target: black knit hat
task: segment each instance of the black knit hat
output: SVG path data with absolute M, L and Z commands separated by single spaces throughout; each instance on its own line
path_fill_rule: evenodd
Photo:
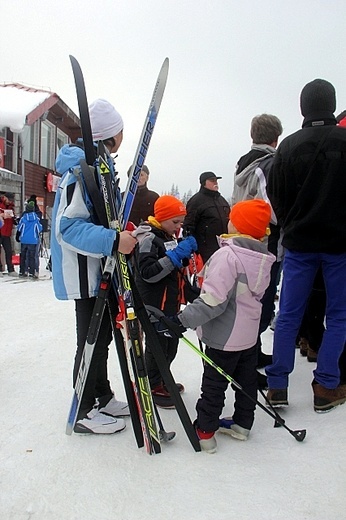
M 325 113 L 325 112 L 333 114 L 336 109 L 336 95 L 334 86 L 326 80 L 320 79 L 315 79 L 304 86 L 301 92 L 300 101 L 301 112 L 304 117 L 306 117 L 312 114 L 321 113 Z

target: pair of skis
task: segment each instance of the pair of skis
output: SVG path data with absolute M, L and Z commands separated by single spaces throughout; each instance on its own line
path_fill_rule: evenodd
M 159 343 L 137 290 L 133 291 L 134 283 L 124 255 L 118 253 L 111 257 L 106 258 L 98 295 L 92 317 L 76 383 L 66 429 L 66 433 L 71 434 L 76 420 L 104 310 L 108 306 L 123 379 L 135 435 L 139 448 L 145 443 L 148 453 L 160 453 L 160 440 L 154 415 L 158 411 L 154 408 L 144 360 L 141 338 L 140 320 L 147 336 L 154 337 L 157 351 L 157 361 L 162 367 L 162 375 L 177 404 L 176 406 L 186 432 L 195 450 L 200 451 L 198 440 L 169 368 L 160 348 Z M 81 162 L 82 173 L 98 219 L 100 224 L 120 231 L 125 228 L 136 192 L 139 175 L 144 162 L 156 120 L 166 82 L 168 70 L 168 59 L 164 60 L 154 91 L 119 213 L 117 211 L 108 155 L 102 143 L 99 144 L 96 179 L 94 174 L 95 152 L 92 136 L 83 75 L 76 59 L 70 56 L 75 79 L 86 157 L 86 161 Z M 165 433 L 158 415 L 161 438 L 169 440 L 170 434 Z M 116 319 L 118 312 L 118 302 L 123 316 L 121 325 Z M 114 290 L 113 272 L 117 272 L 117 296 Z M 125 337 L 125 345 L 119 327 L 122 326 Z M 98 178 L 102 188 L 103 198 L 100 193 L 98 183 Z M 138 308 L 139 320 L 136 313 Z

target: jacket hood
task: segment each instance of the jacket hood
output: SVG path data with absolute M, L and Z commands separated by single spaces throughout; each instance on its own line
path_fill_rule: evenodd
M 268 277 L 266 273 L 270 272 L 270 266 L 275 260 L 275 256 L 268 252 L 266 244 L 257 240 L 241 236 L 231 236 L 224 235 L 219 238 L 220 247 L 230 247 L 242 266 L 247 279 L 248 286 L 251 292 L 256 295 L 264 292 L 268 285 Z M 265 269 L 269 264 L 269 268 Z
M 302 124 L 302 128 L 320 126 L 325 126 L 336 125 L 337 121 L 333 113 L 324 111 L 326 112 L 317 112 L 310 114 L 307 115 L 304 119 Z
M 74 145 L 70 145 L 66 144 L 60 150 L 56 160 L 56 171 L 61 174 L 63 174 L 71 168 L 75 167 L 80 164 L 80 160 L 85 158 L 85 153 L 83 149 L 78 146 Z
M 235 185 L 239 187 L 243 187 L 247 185 L 249 181 L 250 176 L 252 178 L 254 172 L 262 161 L 266 159 L 275 155 L 275 149 L 273 149 L 274 151 L 260 157 L 251 163 L 238 174 L 235 177 Z M 267 147 L 270 148 L 272 147 Z
M 29 212 L 24 212 L 23 217 L 25 220 L 30 221 L 34 221 L 38 220 L 37 214 L 35 212 L 31 211 Z

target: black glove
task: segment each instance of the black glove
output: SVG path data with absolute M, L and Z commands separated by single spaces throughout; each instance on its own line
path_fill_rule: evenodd
M 175 316 L 162 316 L 160 319 L 160 323 L 162 324 L 162 328 L 166 327 L 166 331 L 169 332 L 170 336 L 173 338 L 180 338 L 184 335 L 183 334 L 187 330 L 182 324 L 177 315 L 173 315 Z

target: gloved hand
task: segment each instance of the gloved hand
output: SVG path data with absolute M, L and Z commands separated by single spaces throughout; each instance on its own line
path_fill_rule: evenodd
M 155 328 L 158 333 L 167 337 L 176 338 L 181 338 L 186 329 L 182 324 L 179 319 L 177 315 L 172 316 L 163 316 L 154 324 Z
M 197 242 L 193 236 L 188 236 L 179 243 L 176 248 L 167 251 L 166 254 L 170 259 L 176 268 L 182 268 L 182 260 L 189 257 L 191 253 L 197 250 Z

